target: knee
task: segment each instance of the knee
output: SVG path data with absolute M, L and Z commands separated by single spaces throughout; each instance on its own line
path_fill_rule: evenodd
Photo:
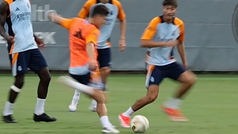
M 105 99 L 103 91 L 97 90 L 95 90 L 95 94 L 93 96 L 93 100 L 94 98 L 97 102 L 98 103 L 100 104 L 105 103 Z
M 154 95 L 148 96 L 146 97 L 147 99 L 146 98 L 147 102 L 147 103 L 151 103 L 155 101 L 157 98 L 158 94 Z
M 18 75 L 15 77 L 15 81 L 14 84 L 17 88 L 21 89 L 23 87 L 24 83 L 24 75 Z
M 51 76 L 47 67 L 46 67 L 42 69 L 38 72 L 38 75 L 40 79 L 41 82 L 45 83 L 49 83 L 51 80 Z
M 49 83 L 51 80 L 51 75 L 49 74 L 47 75 L 45 75 L 45 76 L 41 78 L 41 81 L 45 83 Z
M 192 74 L 189 78 L 187 82 L 185 82 L 191 85 L 194 85 L 192 84 L 196 83 L 197 78 L 195 74 Z
M 108 66 L 105 72 L 107 74 L 108 74 L 112 71 L 111 70 Z
M 109 67 L 105 67 L 101 69 L 101 73 L 104 75 L 106 75 L 110 74 L 111 70 Z
M 23 79 L 21 80 L 16 80 L 14 84 L 17 88 L 21 89 L 22 88 L 24 84 L 24 80 Z

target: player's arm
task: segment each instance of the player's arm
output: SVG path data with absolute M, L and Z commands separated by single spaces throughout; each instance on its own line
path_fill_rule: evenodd
M 0 30 L 1 36 L 5 38 L 6 40 L 7 36 L 4 26 L 5 23 L 8 15 L 9 7 L 8 3 L 4 1 L 3 1 L 0 6 L 0 24 L 1 22 L 0 26 Z
M 86 48 L 87 54 L 90 59 L 89 64 L 89 69 L 92 71 L 96 70 L 97 64 L 95 57 L 95 44 L 91 42 L 89 42 L 88 44 L 87 42 Z
M 122 51 L 125 49 L 126 45 L 126 40 L 125 42 L 126 38 L 126 24 L 127 26 L 126 19 L 126 15 L 120 2 L 118 2 L 117 5 L 119 10 L 118 15 L 119 22 L 120 26 L 120 37 L 119 46 L 119 50 Z
M 126 38 L 126 19 L 122 20 L 120 20 L 120 32 L 121 30 L 120 36 L 120 40 L 125 40 Z
M 158 42 L 150 40 L 141 39 L 141 46 L 144 47 L 150 48 L 157 47 L 168 47 L 177 46 L 178 45 L 178 41 L 176 40 L 165 42 Z
M 33 34 L 35 41 L 39 48 L 41 49 L 45 48 L 45 44 L 43 40 L 38 37 L 34 34 Z
M 186 58 L 185 47 L 183 41 L 179 41 L 178 46 L 177 44 L 177 49 L 180 56 L 183 64 L 186 69 L 187 67 L 187 62 Z
M 95 54 L 95 46 L 97 43 L 98 38 L 99 34 L 99 30 L 96 29 L 92 31 L 86 36 L 86 48 L 87 54 L 90 59 L 89 66 L 90 70 L 92 71 L 96 70 L 97 66 L 97 62 Z
M 119 51 L 124 51 L 126 47 L 126 19 L 122 20 L 120 20 L 120 34 L 119 47 Z
M 184 28 L 184 24 L 182 23 L 179 28 L 180 30 L 180 35 L 178 39 L 179 42 L 177 46 L 177 49 L 180 56 L 183 64 L 186 69 L 187 67 L 187 63 L 185 49 L 184 40 L 185 32 Z
M 93 3 L 91 1 L 87 1 L 84 5 L 83 8 L 79 11 L 78 16 L 79 18 L 83 18 L 84 19 L 88 16 L 90 11 L 90 7 L 91 7 Z
M 34 34 L 33 35 L 34 39 L 39 48 L 41 49 L 45 48 L 45 44 L 43 40 L 38 37 Z M 28 1 L 31 3 L 31 0 Z
M 157 47 L 168 47 L 177 46 L 178 44 L 178 40 L 175 40 L 164 42 L 153 41 L 152 39 L 154 35 L 155 32 L 150 30 L 150 29 L 147 28 L 147 30 L 145 30 L 145 32 L 142 37 L 141 40 L 141 46 L 144 47 L 150 48 Z
M 59 15 L 54 11 L 48 11 L 47 15 L 50 21 L 57 24 L 62 26 L 63 27 L 67 29 L 69 29 L 70 26 L 73 21 L 73 19 L 67 19 Z
M 145 30 L 141 38 L 141 46 L 144 47 L 152 48 L 155 47 L 164 47 L 175 46 L 179 43 L 178 42 L 177 40 L 173 41 L 163 42 L 154 41 L 152 40 L 155 35 L 157 31 L 157 27 L 159 20 L 158 22 L 158 18 L 154 18 L 149 24 Z
M 60 25 L 60 23 L 61 23 L 63 19 L 66 19 L 62 17 L 55 12 L 53 11 L 48 11 L 47 14 L 50 21 L 52 22 Z
M 7 35 L 5 30 L 4 25 L 8 16 L 9 16 L 10 12 L 9 8 L 9 4 L 7 2 L 3 1 L 0 6 L 0 32 L 1 36 L 7 40 L 9 44 L 10 43 L 14 43 L 14 37 L 10 36 Z

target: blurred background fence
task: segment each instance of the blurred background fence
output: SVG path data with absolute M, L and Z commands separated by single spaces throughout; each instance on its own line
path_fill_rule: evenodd
M 185 27 L 186 31 L 185 42 L 188 64 L 189 62 L 189 68 L 194 71 L 238 71 L 238 44 L 236 38 L 238 30 L 238 17 L 237 0 L 178 0 L 178 4 L 179 4 L 177 16 L 185 22 Z M 118 52 L 118 46 L 119 36 L 120 32 L 118 23 L 116 24 L 111 37 L 112 47 L 112 71 L 137 71 L 144 70 L 146 49 L 145 48 L 141 48 L 139 44 L 141 35 L 149 22 L 153 17 L 158 16 L 162 14 L 162 0 L 120 0 L 127 15 L 127 32 L 126 37 L 127 47 L 124 52 Z M 69 62 L 68 39 L 68 34 L 67 30 L 60 27 L 49 22 L 46 13 L 49 10 L 55 10 L 64 17 L 76 17 L 86 0 L 70 0 L 66 1 L 60 0 L 32 0 L 32 18 L 35 34 L 44 39 L 47 46 L 42 52 L 46 59 L 51 70 L 67 70 Z M 0 70 L 8 70 L 10 69 L 7 51 L 4 40 L 1 36 L 0 41 Z M 177 60 L 180 61 L 180 58 L 176 50 L 175 52 Z

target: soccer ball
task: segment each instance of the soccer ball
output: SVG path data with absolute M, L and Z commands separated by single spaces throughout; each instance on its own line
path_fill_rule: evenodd
M 148 119 L 144 116 L 141 115 L 137 115 L 133 117 L 130 123 L 132 130 L 134 133 L 144 133 L 149 127 L 149 123 Z

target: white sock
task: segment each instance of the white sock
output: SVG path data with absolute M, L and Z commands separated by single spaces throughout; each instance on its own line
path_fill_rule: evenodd
M 109 120 L 108 116 L 102 116 L 101 118 L 100 116 L 101 125 L 102 123 L 103 128 L 107 128 L 112 126 Z
M 5 107 L 3 112 L 3 116 L 5 116 L 13 114 L 13 111 L 14 103 L 10 103 L 8 100 L 5 104 Z
M 92 99 L 90 107 L 95 107 L 96 108 L 97 107 L 97 103 L 96 100 Z
M 181 99 L 177 98 L 170 98 L 165 102 L 164 106 L 165 105 L 167 108 L 176 109 L 178 110 L 180 105 L 182 101 Z
M 129 117 L 134 113 L 134 112 L 131 107 L 127 110 L 127 111 L 123 113 L 124 116 Z
M 80 83 L 73 79 L 74 78 L 62 76 L 58 78 L 59 81 L 67 86 L 68 86 L 81 92 L 83 92 L 87 94 L 92 95 L 94 92 L 94 88 L 91 87 Z
M 44 111 L 45 99 L 43 99 L 37 98 L 36 108 L 35 109 L 35 113 L 36 115 L 40 115 L 44 113 Z
M 75 90 L 73 98 L 71 102 L 71 104 L 76 105 L 77 105 L 80 98 L 80 92 L 77 90 Z

